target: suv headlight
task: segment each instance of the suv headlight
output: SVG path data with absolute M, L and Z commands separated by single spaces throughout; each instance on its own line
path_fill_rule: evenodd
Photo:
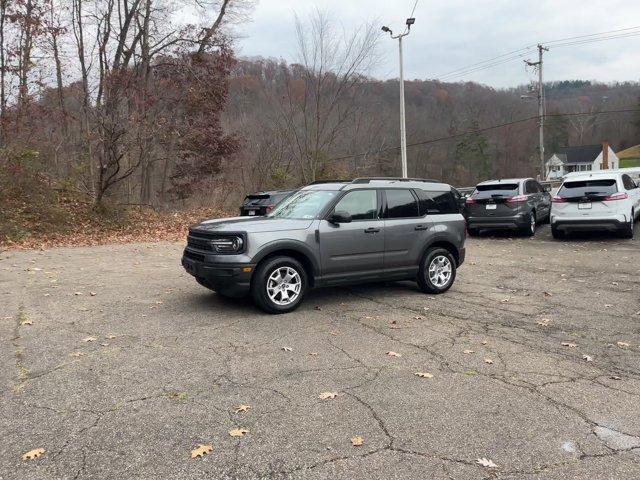
M 242 250 L 244 242 L 242 237 L 236 236 L 232 236 L 230 237 L 225 237 L 217 238 L 210 240 L 210 243 L 213 248 L 213 250 L 219 253 L 236 253 Z

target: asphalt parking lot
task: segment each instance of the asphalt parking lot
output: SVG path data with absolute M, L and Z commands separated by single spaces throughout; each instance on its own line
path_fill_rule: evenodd
M 313 291 L 298 311 L 281 317 L 263 314 L 248 301 L 226 301 L 196 284 L 180 267 L 181 245 L 165 243 L 0 252 L 0 479 L 142 478 L 457 479 L 640 479 L 640 241 L 588 235 L 562 242 L 552 241 L 547 225 L 532 239 L 495 236 L 469 239 L 467 258 L 451 291 L 441 296 L 422 295 L 410 282 Z M 191 451 L 200 445 L 212 445 L 211 453 L 192 460 Z M 37 448 L 45 449 L 39 458 L 23 461 L 22 454 Z M 476 463 L 484 457 L 496 467 Z M 362 445 L 351 444 L 361 436 Z

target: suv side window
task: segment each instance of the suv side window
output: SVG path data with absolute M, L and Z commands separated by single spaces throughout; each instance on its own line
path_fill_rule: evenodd
M 622 177 L 623 184 L 626 190 L 631 190 L 637 188 L 637 186 L 633 180 L 627 174 L 623 174 Z
M 428 214 L 446 214 L 459 213 L 458 204 L 454 195 L 452 192 L 432 192 L 416 189 L 415 192 L 419 199 L 419 212 L 421 216 Z
M 410 190 L 402 189 L 385 189 L 387 202 L 386 218 L 401 218 L 418 217 L 419 215 L 418 202 Z
M 525 182 L 524 194 L 530 194 L 539 193 L 539 191 L 534 181 L 530 180 L 529 180 Z
M 334 211 L 344 211 L 350 214 L 353 220 L 372 220 L 377 218 L 377 194 L 376 190 L 355 190 L 346 194 L 335 206 Z

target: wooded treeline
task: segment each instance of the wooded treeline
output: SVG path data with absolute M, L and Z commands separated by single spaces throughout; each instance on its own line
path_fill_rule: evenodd
M 237 203 L 247 191 L 296 186 L 321 178 L 344 178 L 369 175 L 397 175 L 399 170 L 398 82 L 372 79 L 369 74 L 376 61 L 379 32 L 376 25 L 364 25 L 346 34 L 322 11 L 296 21 L 298 58 L 293 63 L 270 59 L 237 59 L 234 54 L 233 22 L 251 13 L 251 0 L 182 0 L 0 0 L 0 179 L 6 195 L 0 201 L 9 202 L 9 186 L 28 197 L 29 186 L 75 192 L 100 209 L 107 204 L 147 204 L 159 207 Z M 408 143 L 422 143 L 408 149 L 409 176 L 437 178 L 462 187 L 491 176 L 535 175 L 537 171 L 537 120 L 519 121 L 536 115 L 536 104 L 520 99 L 525 87 L 501 91 L 473 83 L 445 83 L 415 80 L 405 83 Z M 607 85 L 578 81 L 547 84 L 547 154 L 559 146 L 609 142 L 617 150 L 640 142 L 640 115 L 634 123 L 634 113 L 595 115 L 599 111 L 639 108 L 640 83 Z M 485 131 L 486 127 L 503 124 L 511 125 Z

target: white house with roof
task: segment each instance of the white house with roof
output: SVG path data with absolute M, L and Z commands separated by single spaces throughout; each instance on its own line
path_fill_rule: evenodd
M 607 142 L 600 145 L 589 145 L 573 147 L 562 147 L 547 160 L 546 165 L 546 180 L 557 180 L 562 178 L 567 174 L 573 172 L 615 169 L 619 169 L 619 160 L 615 153 L 611 148 Z

